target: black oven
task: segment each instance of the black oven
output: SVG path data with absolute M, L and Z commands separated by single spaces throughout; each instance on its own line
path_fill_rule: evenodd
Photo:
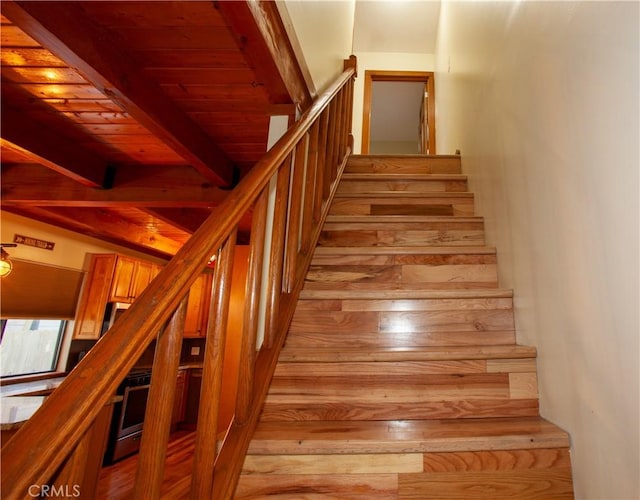
M 139 448 L 150 385 L 151 375 L 151 370 L 136 370 L 127 375 L 118 389 L 117 394 L 122 396 L 122 401 L 115 404 L 107 447 L 104 459 L 105 466 L 133 453 L 137 452 Z

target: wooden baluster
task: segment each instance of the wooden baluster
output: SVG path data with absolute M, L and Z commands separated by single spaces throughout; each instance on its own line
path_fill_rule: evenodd
M 274 335 L 278 326 L 280 296 L 283 289 L 283 269 L 287 215 L 287 208 L 289 200 L 289 188 L 291 168 L 290 156 L 281 167 L 278 172 L 272 236 L 270 263 L 269 272 L 270 276 L 265 323 L 265 335 L 264 346 L 268 348 L 273 347 Z
M 98 415 L 96 419 L 83 436 L 57 475 L 53 483 L 52 491 L 61 493 L 56 498 L 65 498 L 82 496 L 84 498 L 94 498 L 101 466 L 113 410 L 113 405 L 109 402 Z M 54 498 L 53 496 L 47 498 Z
M 246 283 L 244 320 L 239 363 L 238 394 L 236 404 L 235 422 L 239 425 L 243 425 L 250 416 L 253 396 L 254 375 L 256 351 L 256 342 L 261 278 L 263 262 L 268 194 L 268 187 L 264 188 L 255 204 L 252 219 L 249 262 Z
M 336 97 L 336 108 L 337 106 L 335 133 L 336 133 L 335 152 L 335 169 L 333 177 L 334 182 L 337 175 L 338 166 L 341 162 L 343 155 L 343 134 L 344 112 L 344 89 L 342 89 Z
M 344 94 L 342 89 L 336 97 L 336 115 L 335 132 L 336 138 L 334 151 L 335 157 L 335 164 L 334 181 L 337 174 L 338 166 L 341 162 L 343 141 L 343 121 L 344 115 L 343 108 Z
M 304 144 L 301 140 L 296 147 L 294 160 L 290 201 L 289 205 L 287 231 L 286 237 L 285 290 L 287 293 L 291 293 L 297 272 L 297 267 L 298 253 L 300 245 L 300 230 L 302 203 L 304 175 Z
M 230 235 L 218 252 L 212 288 L 212 301 L 210 306 L 203 366 L 203 375 L 196 436 L 191 488 L 191 498 L 212 498 L 214 465 L 217 454 L 217 430 L 220 407 L 220 397 L 221 393 L 228 313 L 231 293 L 231 286 L 237 228 Z
M 319 133 L 317 120 L 310 129 L 308 145 L 307 167 L 304 202 L 301 244 L 301 250 L 306 255 L 309 251 L 314 250 L 310 247 L 311 243 L 311 236 L 317 224 L 318 220 L 314 218 L 314 198 L 316 190 L 316 181 L 318 166 L 318 135 Z
M 318 162 L 316 190 L 317 192 L 314 203 L 314 218 L 319 219 L 322 211 L 323 202 L 328 198 L 328 191 L 325 192 L 325 178 L 327 175 L 327 170 L 326 166 L 327 158 L 328 126 L 328 118 L 329 120 L 328 110 L 325 110 L 316 122 L 319 123 L 318 152 Z
M 325 154 L 324 171 L 322 193 L 322 199 L 327 200 L 331 191 L 331 182 L 332 180 L 331 175 L 332 169 L 331 164 L 333 161 L 333 107 L 333 101 L 330 102 L 332 103 L 327 106 L 326 112 L 328 113 L 329 119 L 327 123 L 327 141 L 325 147 Z
M 348 94 L 348 90 L 346 87 L 341 90 L 341 94 L 343 98 L 342 102 L 341 115 L 340 147 L 340 158 L 341 160 L 347 155 L 348 151 L 348 138 L 349 132 L 347 128 L 348 124 L 348 115 L 349 107 Z
M 352 77 L 347 84 L 348 99 L 347 104 L 347 125 L 346 129 L 348 134 L 348 145 L 351 152 L 353 153 L 354 143 L 353 130 L 352 132 L 353 109 L 353 100 L 354 84 L 354 80 Z
M 160 497 L 161 486 L 163 478 L 166 452 L 170 431 L 171 422 L 181 350 L 188 295 L 186 295 L 176 309 L 167 325 L 158 336 L 154 359 L 152 377 L 147 404 L 135 483 L 134 498 L 142 500 Z

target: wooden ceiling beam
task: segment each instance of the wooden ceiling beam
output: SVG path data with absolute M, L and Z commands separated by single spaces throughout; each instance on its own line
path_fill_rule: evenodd
M 95 238 L 158 257 L 165 258 L 173 256 L 182 246 L 188 237 L 186 234 L 184 241 L 178 241 L 158 234 L 139 224 L 135 224 L 116 213 L 108 210 L 84 210 L 72 208 L 10 207 L 3 206 L 3 210 L 40 221 L 90 237 Z
M 87 207 L 168 207 L 173 208 L 192 207 L 209 208 L 217 205 L 229 194 L 210 183 L 194 170 L 184 166 L 138 166 L 119 169 L 114 175 L 112 187 L 108 189 L 97 189 L 83 186 L 40 165 L 33 164 L 2 165 L 2 181 L 1 190 L 3 206 L 64 206 Z
M 215 4 L 223 17 L 231 27 L 235 38 L 248 61 L 254 68 L 260 80 L 264 81 L 272 103 L 294 102 L 302 113 L 312 104 L 313 99 L 302 68 L 297 59 L 275 2 L 267 1 L 245 0 L 247 1 L 220 1 Z
M 1 112 L 0 147 L 18 152 L 36 162 L 85 186 L 92 187 L 99 187 L 103 184 L 107 167 L 106 161 L 94 153 L 84 149 L 72 140 L 65 137 L 50 128 L 29 120 L 27 116 L 5 104 Z
M 146 77 L 139 66 L 122 47 L 121 42 L 109 31 L 91 21 L 84 13 L 81 5 L 69 1 L 62 9 L 48 2 L 6 1 L 2 5 L 3 14 L 30 36 L 72 67 L 104 94 L 117 103 L 133 117 L 184 158 L 206 178 L 220 186 L 230 184 L 233 180 L 233 163 L 220 148 L 197 124 L 163 93 L 159 86 Z

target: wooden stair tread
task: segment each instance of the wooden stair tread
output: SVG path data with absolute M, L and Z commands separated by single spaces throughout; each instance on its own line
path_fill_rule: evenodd
M 358 247 L 354 246 L 344 247 L 318 246 L 315 250 L 315 255 L 348 255 L 397 254 L 406 254 L 413 255 L 422 254 L 426 255 L 463 254 L 480 254 L 491 255 L 496 253 L 496 248 L 488 246 L 376 246 Z
M 472 217 L 466 216 L 426 216 L 404 215 L 328 215 L 326 219 L 326 223 L 369 223 L 373 224 L 380 223 L 397 223 L 401 222 L 430 223 L 479 223 L 483 222 L 484 218 L 479 216 Z
M 344 173 L 341 179 L 347 181 L 356 180 L 389 181 L 387 180 L 426 181 L 444 181 L 448 180 L 459 181 L 463 181 L 467 180 L 467 175 L 461 174 L 432 174 L 426 173 L 422 174 L 418 173 L 388 173 Z
M 336 199 L 353 198 L 361 198 L 370 199 L 374 201 L 378 199 L 388 199 L 390 198 L 398 200 L 400 203 L 404 199 L 416 199 L 414 198 L 427 199 L 431 198 L 440 199 L 454 199 L 465 198 L 472 199 L 474 198 L 474 194 L 470 192 L 422 192 L 400 191 L 371 191 L 373 192 L 361 193 L 343 193 L 337 192 L 335 196 Z
M 259 422 L 249 449 L 249 454 L 262 454 L 273 455 L 288 454 L 408 453 L 443 452 L 568 447 L 569 440 L 566 432 L 541 417 L 520 417 L 516 418 L 450 419 L 437 420 L 317 421 Z
M 321 290 L 303 289 L 300 294 L 299 300 L 332 299 L 444 299 L 467 298 L 513 298 L 513 290 L 493 288 L 477 289 L 435 290 L 434 289 L 424 290 L 404 290 L 400 289 L 394 290 L 346 290 L 342 289 L 326 290 Z
M 452 360 L 501 359 L 517 359 L 536 358 L 536 347 L 513 344 L 514 345 L 505 345 L 428 347 L 392 348 L 370 348 L 366 349 L 337 347 L 333 348 L 283 348 L 279 361 L 285 363 L 330 362 L 340 362 L 359 361 L 368 362 L 419 361 Z

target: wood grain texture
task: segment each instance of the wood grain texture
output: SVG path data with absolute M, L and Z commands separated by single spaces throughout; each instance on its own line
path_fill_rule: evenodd
M 341 474 L 360 485 L 360 477 L 380 473 L 381 482 L 395 476 L 398 489 L 384 490 L 380 497 L 401 498 L 562 498 L 572 492 L 567 434 L 539 416 L 535 348 L 516 345 L 512 291 L 498 289 L 496 250 L 485 246 L 482 219 L 474 216 L 471 195 L 448 192 L 445 177 L 416 171 L 426 165 L 370 157 L 358 159 L 344 177 L 317 246 L 252 443 L 238 490 L 249 499 L 264 494 L 300 498 L 324 496 L 339 498 L 372 498 L 370 491 L 328 484 L 320 490 L 306 479 Z M 419 472 L 398 472 L 397 456 L 408 454 L 424 458 Z
M 537 399 L 524 400 L 487 399 L 450 400 L 432 401 L 421 403 L 412 402 L 408 403 L 388 402 L 381 404 L 377 402 L 366 403 L 356 402 L 330 403 L 325 402 L 321 403 L 298 402 L 290 403 L 274 403 L 268 400 L 261 416 L 263 422 L 291 421 L 388 420 L 451 419 L 497 417 L 528 417 L 537 415 L 539 409 Z
M 461 174 L 461 160 L 459 156 L 418 156 L 414 157 L 408 156 L 378 155 L 353 155 L 350 158 L 344 173 L 362 173 L 373 172 L 377 173 L 438 174 L 446 174 L 450 173 L 457 174 Z
M 537 499 L 573 499 L 573 491 L 571 469 L 567 468 L 546 470 L 532 469 L 524 471 L 476 472 L 421 474 L 415 475 L 400 475 L 399 480 L 399 499 L 422 499 L 427 498 L 450 499 L 482 499 L 493 500 L 500 498 Z
M 351 421 L 325 422 L 262 422 L 257 426 L 248 454 L 267 453 L 271 454 L 356 453 L 458 452 L 463 451 L 498 450 L 569 447 L 568 435 L 552 423 L 537 417 L 437 420 Z
M 472 452 L 448 453 L 424 453 L 424 472 L 480 471 L 517 470 L 536 468 L 561 468 L 570 466 L 570 457 L 568 448 L 554 448 L 550 449 L 512 450 L 503 450 Z
M 397 498 L 398 474 L 359 474 L 355 475 L 343 474 L 317 474 L 295 475 L 281 474 L 277 475 L 242 475 L 235 497 L 237 499 L 260 499 L 273 496 L 280 499 L 299 500 L 311 500 L 321 498 L 329 498 L 351 500 L 362 500 L 369 499 L 392 500 Z

